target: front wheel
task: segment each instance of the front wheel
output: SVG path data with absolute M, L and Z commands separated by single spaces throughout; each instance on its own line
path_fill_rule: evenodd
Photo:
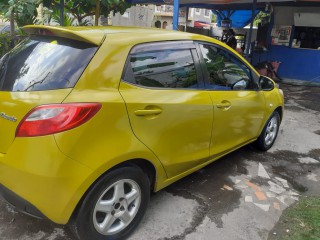
M 280 117 L 278 112 L 274 112 L 268 120 L 265 126 L 264 127 L 262 132 L 256 141 L 255 144 L 259 150 L 266 151 L 271 148 L 275 141 L 277 136 L 280 124 Z
M 132 167 L 124 167 L 112 171 L 104 176 L 96 183 L 92 187 L 87 194 L 80 207 L 78 212 L 70 223 L 72 231 L 82 240 L 108 240 L 125 239 L 131 234 L 141 221 L 148 205 L 150 196 L 150 182 L 148 177 L 140 168 Z

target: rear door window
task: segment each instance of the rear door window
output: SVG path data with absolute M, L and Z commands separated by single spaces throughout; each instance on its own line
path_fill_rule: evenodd
M 54 37 L 32 37 L 27 39 L 1 59 L 0 64 L 0 91 L 9 91 L 13 92 L 24 91 L 36 91 L 62 89 L 74 87 L 86 67 L 96 51 L 97 46 L 82 42 L 69 39 Z
M 197 73 L 191 49 L 166 49 L 159 51 L 155 51 L 136 53 L 130 55 L 129 58 L 126 75 L 124 80 L 140 86 L 162 88 L 198 88 Z

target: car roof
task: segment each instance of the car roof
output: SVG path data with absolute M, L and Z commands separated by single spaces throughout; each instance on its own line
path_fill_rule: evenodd
M 166 30 L 154 28 L 125 27 L 107 26 L 87 26 L 65 27 L 55 26 L 33 25 L 28 25 L 23 28 L 26 32 L 32 35 L 54 35 L 67 38 L 88 42 L 96 45 L 100 45 L 106 36 L 118 34 L 122 37 L 126 37 L 129 41 L 134 39 L 134 42 L 138 42 L 140 38 L 142 43 L 147 37 L 149 41 L 153 39 L 154 41 L 161 40 L 191 40 L 195 39 L 200 40 L 206 40 L 207 37 L 195 34 L 183 32 Z
M 228 49 L 236 54 L 244 61 L 247 62 L 244 58 L 236 53 L 235 51 L 225 44 L 213 38 L 202 35 L 185 32 L 168 30 L 153 28 L 130 27 L 110 26 L 75 26 L 67 27 L 38 25 L 28 25 L 22 28 L 29 34 L 34 35 L 49 35 L 67 38 L 90 43 L 95 45 L 100 46 L 108 35 L 113 37 L 113 41 L 117 41 L 120 39 L 125 39 L 126 45 L 129 44 L 135 45 L 148 42 L 169 41 L 181 40 L 202 41 L 214 43 Z

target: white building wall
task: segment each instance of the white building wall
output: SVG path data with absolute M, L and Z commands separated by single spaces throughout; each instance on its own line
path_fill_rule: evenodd
M 154 17 L 153 8 L 153 6 L 132 6 L 131 8 L 127 9 L 127 11 L 122 15 L 119 14 L 121 13 L 117 13 L 113 16 L 111 13 L 111 24 L 114 26 L 128 26 L 147 27 L 151 27 L 152 22 Z
M 154 5 L 150 5 L 146 6 L 134 6 L 128 9 L 125 14 L 121 15 L 116 12 L 115 16 L 111 15 L 111 25 L 118 26 L 130 26 L 147 27 L 151 27 L 155 28 L 157 25 L 168 30 L 172 30 L 173 14 L 173 6 L 167 5 L 158 6 Z M 200 21 L 204 22 L 211 23 L 212 14 L 212 10 L 189 8 L 189 12 L 187 24 L 188 26 L 193 27 L 195 21 Z M 179 17 L 179 25 L 185 25 L 185 16 L 186 8 L 181 8 L 179 13 L 184 15 Z
M 189 9 L 193 12 L 192 17 L 193 15 L 192 19 L 194 23 L 194 21 L 199 21 L 204 22 L 211 23 L 212 13 L 212 11 L 208 9 L 199 9 L 191 8 L 193 9 Z

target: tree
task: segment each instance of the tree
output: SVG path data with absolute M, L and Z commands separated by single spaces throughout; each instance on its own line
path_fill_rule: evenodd
M 96 6 L 100 6 L 98 10 L 101 14 L 107 16 L 111 11 L 116 12 L 120 12 L 122 15 L 131 5 L 124 0 L 101 0 L 97 5 L 97 0 L 65 0 L 64 7 L 67 13 L 72 15 L 77 21 L 78 25 L 85 25 L 85 18 L 91 16 L 95 16 L 97 11 Z M 60 9 L 60 0 L 44 0 L 44 5 L 49 8 L 56 9 Z M 98 12 L 98 17 L 100 15 Z
M 16 23 L 18 27 L 21 27 L 28 24 L 33 24 L 35 21 L 37 17 L 37 8 L 40 4 L 40 0 L 0 0 L 0 13 L 6 20 L 10 21 L 11 30 L 10 30 L 13 41 L 15 41 L 15 23 Z
M 211 22 L 213 23 L 217 23 L 217 15 L 213 13 L 212 12 L 212 17 Z
M 4 17 L 6 19 L 10 21 L 14 20 L 17 24 L 20 28 L 21 27 L 28 24 L 33 24 L 36 19 L 37 15 L 37 8 L 42 0 L 0 0 L 0 8 L 1 13 Z

